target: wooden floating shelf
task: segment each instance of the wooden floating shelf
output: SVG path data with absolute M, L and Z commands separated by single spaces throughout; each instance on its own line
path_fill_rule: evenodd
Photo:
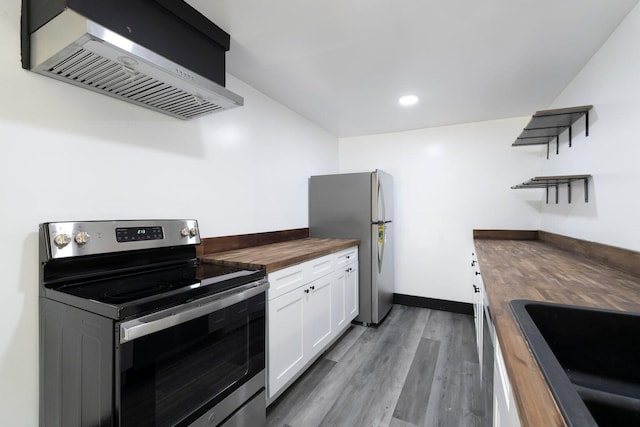
M 588 182 L 591 175 L 586 174 L 584 175 L 574 175 L 552 176 L 535 177 L 523 183 L 512 186 L 512 189 L 546 188 L 546 201 L 547 205 L 549 201 L 549 188 L 555 187 L 556 193 L 556 205 L 558 202 L 558 186 L 566 184 L 568 188 L 568 203 L 571 203 L 571 182 L 582 180 L 584 184 L 585 203 L 588 203 Z
M 528 124 L 512 145 L 513 146 L 540 145 L 547 145 L 547 159 L 549 156 L 549 144 L 555 137 L 556 141 L 556 154 L 559 154 L 559 135 L 566 130 L 569 129 L 569 145 L 571 148 L 572 140 L 572 125 L 583 116 L 585 116 L 585 136 L 588 136 L 589 120 L 589 111 L 594 107 L 591 105 L 582 106 L 550 110 L 542 110 L 535 113 Z

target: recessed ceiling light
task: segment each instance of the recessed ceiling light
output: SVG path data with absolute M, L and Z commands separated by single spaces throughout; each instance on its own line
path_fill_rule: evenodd
M 398 101 L 400 105 L 407 106 L 413 105 L 417 103 L 419 99 L 416 95 L 405 95 L 401 97 L 400 97 Z

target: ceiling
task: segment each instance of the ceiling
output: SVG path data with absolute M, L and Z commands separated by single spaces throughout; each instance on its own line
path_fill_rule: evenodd
M 528 115 L 548 107 L 640 0 L 281 0 L 185 0 L 231 35 L 231 49 L 227 54 L 227 71 L 247 83 L 339 137 L 364 135 Z M 397 102 L 399 96 L 409 93 L 419 95 L 419 103 L 411 107 L 400 107 Z

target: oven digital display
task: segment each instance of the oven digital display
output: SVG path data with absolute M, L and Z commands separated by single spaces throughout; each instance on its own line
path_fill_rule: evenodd
M 137 241 L 160 240 L 164 238 L 162 227 L 157 226 L 153 227 L 136 227 L 116 228 L 116 238 L 117 242 L 132 242 Z

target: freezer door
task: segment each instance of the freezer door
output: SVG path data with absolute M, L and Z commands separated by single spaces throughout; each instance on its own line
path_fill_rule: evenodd
M 371 267 L 372 287 L 371 293 L 372 299 L 372 317 L 371 322 L 377 324 L 381 321 L 391 308 L 393 300 L 393 293 L 394 289 L 393 282 L 393 231 L 392 222 L 372 224 L 372 252 L 373 258 Z
M 376 170 L 371 175 L 371 188 L 372 192 L 371 199 L 372 203 L 371 216 L 371 223 L 385 222 L 393 220 L 393 177 L 387 173 L 381 170 Z

